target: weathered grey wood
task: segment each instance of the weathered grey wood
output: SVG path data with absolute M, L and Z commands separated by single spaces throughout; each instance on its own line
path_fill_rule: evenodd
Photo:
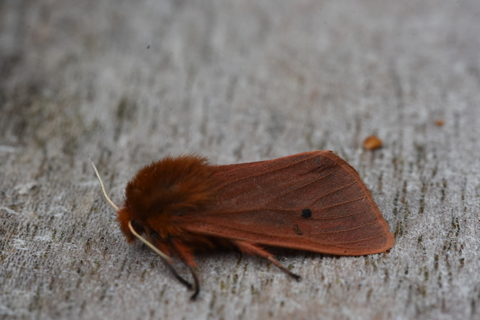
M 170 1 L 37 1 L 5 0 L 0 2 L 0 309 L 1 319 L 328 319 L 480 319 L 479 233 L 480 227 L 480 2 L 476 0 L 457 1 Z M 269 159 L 316 149 L 332 149 L 355 166 L 369 187 L 398 241 L 390 253 L 360 257 L 337 257 L 278 250 L 279 260 L 305 279 L 298 284 L 261 259 L 225 252 L 198 256 L 202 292 L 198 301 L 191 303 L 188 293 L 170 274 L 155 255 L 140 245 L 127 245 L 117 226 L 114 210 L 104 200 L 86 156 L 93 157 L 115 202 L 121 204 L 125 182 L 143 165 L 171 153 L 197 152 L 220 164 Z M 361 150 L 362 140 L 373 132 L 385 141 L 384 149 L 373 152 Z M 445 119 L 444 127 L 434 126 L 435 119 Z

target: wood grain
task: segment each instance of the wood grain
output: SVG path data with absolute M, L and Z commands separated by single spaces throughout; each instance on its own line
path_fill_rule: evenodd
M 0 319 L 413 319 L 475 319 L 480 317 L 479 237 L 480 181 L 480 37 L 480 2 L 474 0 L 458 1 L 261 1 L 101 1 L 17 0 L 0 2 Z M 304 278 L 298 284 L 261 259 L 228 252 L 201 255 L 198 261 L 202 293 L 195 304 L 154 254 L 140 245 L 128 246 L 118 227 L 114 211 L 105 203 L 87 157 L 92 156 L 115 203 L 121 203 L 126 182 L 143 166 L 166 155 L 196 152 L 219 164 L 265 160 L 313 150 L 333 150 L 358 170 L 395 235 L 396 244 L 389 253 L 358 257 L 341 257 L 284 250 L 274 252 L 281 263 Z M 383 140 L 383 148 L 372 151 L 363 150 L 362 142 L 371 134 Z M 445 120 L 443 126 L 434 125 L 437 119 Z

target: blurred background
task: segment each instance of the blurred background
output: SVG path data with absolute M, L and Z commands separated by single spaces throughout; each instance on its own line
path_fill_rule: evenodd
M 476 1 L 309 1 L 214 1 L 139 1 L 3 0 L 0 9 L 0 317 L 24 319 L 133 319 L 308 319 L 321 317 L 327 319 L 422 319 L 478 318 L 480 312 L 479 243 L 480 171 L 479 125 L 480 109 L 480 3 Z M 116 222 L 115 213 L 104 200 L 87 158 L 93 158 L 115 203 L 122 204 L 125 183 L 144 165 L 170 154 L 199 153 L 218 165 L 270 159 L 306 151 L 332 149 L 356 168 L 374 196 L 397 241 L 390 253 L 361 257 L 339 257 L 303 252 L 279 251 L 279 260 L 305 279 L 296 284 L 265 261 L 231 251 L 198 256 L 199 274 L 204 290 L 195 304 L 154 254 L 138 244 L 126 244 Z M 363 140 L 372 133 L 384 141 L 381 150 L 364 150 Z

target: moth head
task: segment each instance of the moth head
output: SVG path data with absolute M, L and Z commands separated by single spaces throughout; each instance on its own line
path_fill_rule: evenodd
M 129 222 L 136 221 L 133 225 L 138 232 L 144 232 L 148 235 L 152 232 L 156 232 L 161 240 L 182 233 L 181 227 L 176 222 L 175 218 L 200 210 L 213 200 L 216 186 L 212 178 L 213 167 L 209 165 L 205 159 L 197 156 L 189 155 L 177 157 L 167 157 L 142 168 L 131 181 L 127 184 L 125 192 L 125 201 L 122 209 L 118 211 L 118 219 L 120 223 L 121 229 L 129 242 L 135 238 L 128 226 Z
M 90 157 L 90 161 L 94 169 L 96 175 L 100 183 L 105 197 L 108 202 L 116 209 L 120 220 L 120 217 L 124 217 L 120 221 L 122 231 L 127 235 L 127 239 L 135 237 L 139 239 L 157 253 L 160 257 L 166 261 L 171 264 L 171 258 L 152 244 L 151 242 L 144 239 L 139 233 L 143 233 L 146 231 L 142 225 L 137 223 L 135 220 L 131 220 L 129 213 L 129 210 L 125 209 L 120 210 L 115 204 L 108 196 L 105 190 L 105 188 L 102 180 L 94 163 Z M 151 238 L 151 233 L 146 232 L 149 238 Z

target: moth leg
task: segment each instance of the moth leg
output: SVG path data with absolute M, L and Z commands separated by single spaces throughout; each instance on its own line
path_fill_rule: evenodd
M 189 269 L 191 273 L 194 280 L 195 286 L 195 290 L 191 297 L 191 300 L 195 300 L 199 293 L 200 287 L 199 280 L 194 268 L 197 266 L 193 258 L 193 254 L 190 248 L 189 248 L 178 241 L 173 240 L 169 238 L 168 240 L 172 247 L 175 253 L 180 259 Z
M 176 270 L 174 269 L 173 265 L 164 259 L 161 260 L 163 260 L 170 271 L 178 281 L 184 285 L 190 290 L 193 288 L 192 284 L 190 283 L 178 274 Z M 168 250 L 166 246 L 162 244 L 159 240 L 158 233 L 154 232 L 151 232 L 150 235 L 153 244 L 163 252 L 168 252 Z
M 293 273 L 277 261 L 272 254 L 265 250 L 259 247 L 254 244 L 244 241 L 238 240 L 233 240 L 234 244 L 239 248 L 239 250 L 247 254 L 259 256 L 265 258 L 279 268 L 288 275 L 295 279 L 295 280 L 300 281 L 301 277 Z
M 179 282 L 186 286 L 188 290 L 192 290 L 193 287 L 191 283 L 190 283 L 182 277 L 181 277 L 170 263 L 166 262 L 165 262 L 167 267 Z

